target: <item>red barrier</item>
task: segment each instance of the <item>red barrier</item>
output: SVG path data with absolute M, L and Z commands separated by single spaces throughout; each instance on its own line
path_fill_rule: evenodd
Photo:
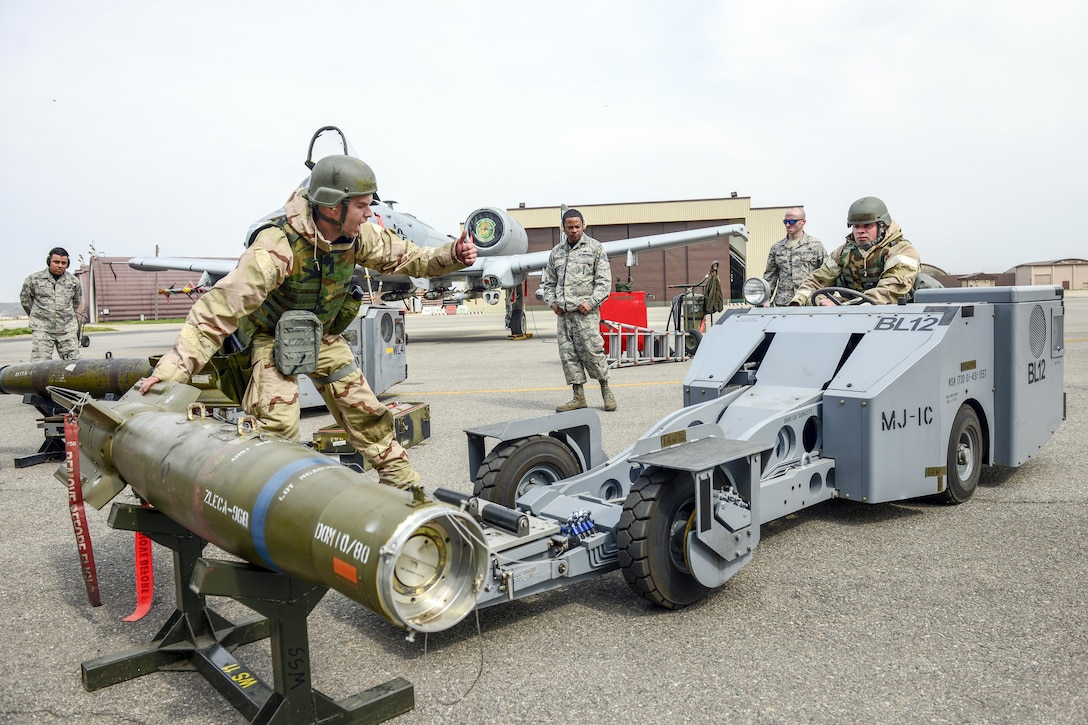
M 600 305 L 600 317 L 602 321 L 606 320 L 643 328 L 647 328 L 647 318 L 646 291 L 637 292 L 614 292 Z M 606 355 L 610 354 L 610 346 L 607 334 L 611 329 L 601 323 L 601 333 L 604 338 L 605 351 Z M 640 335 L 637 341 L 638 349 L 642 350 L 644 343 L 644 336 Z

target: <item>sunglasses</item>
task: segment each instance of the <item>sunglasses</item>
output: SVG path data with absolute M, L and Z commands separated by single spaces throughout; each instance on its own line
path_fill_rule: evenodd
M 800 219 L 786 219 L 782 221 L 784 225 L 791 226 L 795 225 L 806 220 Z

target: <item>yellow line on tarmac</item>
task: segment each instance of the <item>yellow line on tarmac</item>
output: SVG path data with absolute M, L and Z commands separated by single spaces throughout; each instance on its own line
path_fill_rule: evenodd
M 480 394 L 515 393 L 538 392 L 549 391 L 566 390 L 571 386 L 554 386 L 548 387 L 505 389 L 470 390 L 458 391 L 412 391 L 413 394 L 426 395 L 457 395 Z M 657 385 L 673 385 L 682 384 L 681 379 L 671 381 L 656 381 L 637 383 L 610 383 L 610 387 L 633 387 Z M 406 397 L 398 393 L 398 397 Z
M 467 390 L 461 391 L 412 391 L 422 395 L 461 395 L 539 392 L 565 390 L 570 386 L 549 386 L 547 387 Z M 652 381 L 636 383 L 611 383 L 612 387 L 631 387 L 665 385 L 678 385 L 684 381 L 678 380 L 669 381 Z M 1063 340 L 1067 344 L 1088 341 L 1088 337 Z M 403 397 L 398 391 L 397 396 Z M 388 397 L 387 393 L 382 397 Z
M 434 396 L 443 395 L 499 394 L 508 393 L 542 392 L 549 391 L 566 390 L 569 386 L 551 386 L 547 387 L 467 390 L 459 391 L 412 391 L 422 395 L 430 395 Z M 682 384 L 682 380 L 673 380 L 669 381 L 652 381 L 636 383 L 611 383 L 612 387 L 631 387 Z M 1063 340 L 1067 344 L 1088 341 L 1088 337 Z M 397 391 L 396 396 L 405 397 Z M 390 396 L 384 393 L 382 397 Z

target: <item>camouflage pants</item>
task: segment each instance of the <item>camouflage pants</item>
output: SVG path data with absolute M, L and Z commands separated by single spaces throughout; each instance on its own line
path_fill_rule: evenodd
M 600 332 L 600 312 L 596 310 L 584 315 L 576 311 L 568 312 L 557 317 L 557 333 L 560 359 L 567 385 L 585 384 L 588 376 L 601 381 L 608 381 L 609 366 L 604 352 L 603 339 Z
M 382 483 L 403 487 L 419 482 L 420 478 L 409 462 L 406 451 L 394 437 L 394 415 L 372 392 L 360 370 L 356 369 L 344 377 L 328 384 L 316 386 L 337 424 L 343 428 L 351 444 L 376 470 Z M 242 402 L 244 410 L 259 419 L 263 430 L 293 440 L 299 437 L 300 410 L 296 377 L 285 377 L 275 366 L 273 358 L 274 337 L 258 333 L 252 341 L 252 377 Z M 323 337 L 315 377 L 326 377 L 356 363 L 349 345 L 338 334 Z
M 60 359 L 75 360 L 79 358 L 79 344 L 77 331 L 62 333 L 52 333 L 36 329 L 32 334 L 31 361 L 43 361 L 51 359 L 54 348 L 56 349 Z

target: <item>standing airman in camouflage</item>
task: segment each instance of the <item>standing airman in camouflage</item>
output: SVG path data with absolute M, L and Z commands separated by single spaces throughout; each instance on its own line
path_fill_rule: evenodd
M 826 250 L 819 239 L 804 232 L 807 217 L 802 207 L 794 207 L 785 211 L 783 223 L 786 228 L 786 236 L 772 245 L 763 276 L 774 293 L 770 304 L 777 306 L 785 306 L 789 304 L 797 289 L 826 259 Z
M 79 318 L 82 314 L 82 292 L 80 283 L 68 270 L 70 260 L 68 252 L 64 248 L 56 247 L 51 249 L 47 257 L 47 269 L 32 274 L 25 279 L 20 296 L 21 305 L 29 318 L 29 326 L 32 332 L 31 361 L 50 360 L 55 347 L 60 359 L 73 360 L 79 358 Z
M 232 334 L 251 341 L 251 374 L 241 406 L 260 421 L 262 430 L 295 440 L 299 435 L 300 412 L 296 374 L 304 371 L 315 384 L 338 424 L 343 427 L 352 446 L 375 468 L 382 483 L 405 488 L 420 481 L 394 434 L 394 415 L 371 391 L 342 333 L 358 313 L 361 304 L 349 291 L 356 264 L 388 274 L 430 277 L 448 274 L 473 263 L 478 252 L 464 232 L 458 240 L 437 248 L 421 248 L 370 222 L 377 185 L 372 168 L 357 158 L 341 155 L 325 157 L 314 166 L 308 187 L 297 189 L 285 204 L 284 213 L 253 233 L 250 244 L 235 268 L 194 304 L 172 350 L 163 356 L 140 389 L 145 394 L 160 380 L 187 382 L 205 366 Z M 304 324 L 320 325 L 320 345 L 310 358 L 315 359 L 312 371 L 285 363 L 305 356 L 306 348 L 290 336 Z
M 542 288 L 545 301 L 557 316 L 557 333 L 560 357 L 566 382 L 573 387 L 573 399 L 555 408 L 558 412 L 586 408 L 584 385 L 588 376 L 599 380 L 605 411 L 616 411 L 617 403 L 607 381 L 609 368 L 600 331 L 600 306 L 610 293 L 611 270 L 607 256 L 598 241 L 584 234 L 584 219 L 578 210 L 570 209 L 563 214 L 563 223 L 566 239 L 554 247 L 542 275 Z
M 901 297 L 911 297 L 920 268 L 920 258 L 912 244 L 904 238 L 900 225 L 892 219 L 884 202 L 876 197 L 864 197 L 852 203 L 848 212 L 847 225 L 852 229 L 844 244 L 830 254 L 822 265 L 798 289 L 790 305 L 806 305 L 815 290 L 830 286 L 838 286 L 864 293 L 878 304 L 896 304 Z M 828 306 L 837 303 L 822 296 L 818 304 Z

